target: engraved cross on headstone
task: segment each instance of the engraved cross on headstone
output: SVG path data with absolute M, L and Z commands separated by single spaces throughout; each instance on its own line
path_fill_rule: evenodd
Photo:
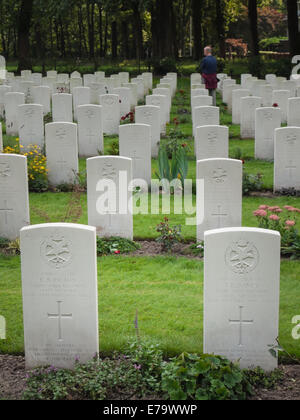
M 13 212 L 13 209 L 9 208 L 8 207 L 7 200 L 4 200 L 4 208 L 0 208 L 0 212 L 3 211 L 4 213 L 4 217 L 5 223 L 7 226 L 8 222 L 8 212 Z
M 48 313 L 48 319 L 57 319 L 58 321 L 58 340 L 61 341 L 63 340 L 62 335 L 62 319 L 64 318 L 68 319 L 72 319 L 73 315 L 71 314 L 63 314 L 61 310 L 61 304 L 64 302 L 60 301 L 57 301 L 58 307 L 58 313 L 56 314 L 52 314 Z
M 243 311 L 244 307 L 240 305 L 239 310 L 240 315 L 238 320 L 229 320 L 229 323 L 235 325 L 239 325 L 239 344 L 238 344 L 241 348 L 243 345 L 243 326 L 245 325 L 249 325 L 254 323 L 254 320 L 243 320 Z
M 218 209 L 216 213 L 212 213 L 212 216 L 217 217 L 218 217 L 218 228 L 222 227 L 221 226 L 221 219 L 222 217 L 226 217 L 229 215 L 225 213 L 222 213 L 221 208 L 222 210 L 222 206 L 220 205 L 218 205 L 217 208 Z

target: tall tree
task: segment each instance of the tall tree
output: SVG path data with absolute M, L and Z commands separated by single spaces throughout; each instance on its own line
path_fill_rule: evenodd
M 33 0 L 22 0 L 19 14 L 18 25 L 18 55 L 19 59 L 18 66 L 18 72 L 25 69 L 31 69 L 32 65 L 31 63 L 30 50 L 30 41 L 29 43 L 31 24 L 33 8 Z
M 219 56 L 225 59 L 226 55 L 225 31 L 225 1 L 223 0 L 216 0 L 216 23 L 218 36 L 219 46 Z
M 250 23 L 251 41 L 251 51 L 253 56 L 259 56 L 259 49 L 258 28 L 258 21 L 257 4 L 257 0 L 248 0 L 248 14 Z
M 298 55 L 300 54 L 300 36 L 298 18 L 298 11 L 297 0 L 287 0 L 288 23 L 289 40 L 289 44 L 290 52 L 291 56 Z
M 191 10 L 192 14 L 193 34 L 193 38 L 194 42 L 193 57 L 195 60 L 199 60 L 202 56 L 203 47 L 204 47 L 203 43 L 202 30 L 202 20 L 203 0 L 192 0 Z
M 153 52 L 153 56 L 162 59 L 160 58 L 170 57 L 175 58 L 174 37 L 176 35 L 174 32 L 174 23 L 173 0 L 154 0 L 151 10 L 152 28 Z

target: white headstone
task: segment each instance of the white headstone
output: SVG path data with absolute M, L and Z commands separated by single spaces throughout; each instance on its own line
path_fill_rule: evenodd
M 89 87 L 77 87 L 73 89 L 73 104 L 74 120 L 77 121 L 77 107 L 81 105 L 83 105 L 90 104 L 91 100 L 90 89 Z
M 293 80 L 287 80 L 282 82 L 281 83 L 281 89 L 284 90 L 289 90 L 290 94 L 290 97 L 295 97 L 296 95 L 297 83 Z
M 98 297 L 96 246 L 96 231 L 94 227 L 71 224 L 55 223 L 27 227 L 21 230 L 21 257 L 24 327 L 25 352 L 26 368 L 31 369 L 37 367 L 50 365 L 56 368 L 62 368 L 73 369 L 76 362 L 87 363 L 99 354 L 98 312 Z
M 232 92 L 232 123 L 238 125 L 240 124 L 241 108 L 241 98 L 244 97 L 250 96 L 250 90 L 246 89 L 237 89 Z
M 72 95 L 70 94 L 66 94 L 60 93 L 62 94 L 54 94 L 52 97 L 52 114 L 53 122 L 73 122 L 73 116 Z
M 62 184 L 74 184 L 78 173 L 78 151 L 77 128 L 77 124 L 65 122 L 57 122 L 51 123 L 45 125 L 46 151 L 49 184 L 56 186 Z
M 133 167 L 133 180 L 139 179 L 144 180 L 148 183 L 149 187 L 151 183 L 151 128 L 149 125 L 141 124 L 128 124 L 119 127 L 119 151 L 120 156 L 131 158 Z
M 25 102 L 26 104 L 33 103 L 33 100 L 32 89 L 34 86 L 34 82 L 28 81 L 21 81 L 19 84 L 19 91 L 25 95 Z
M 70 76 L 71 78 L 72 79 L 81 78 L 81 74 L 77 71 L 73 71 L 75 72 L 72 72 Z
M 96 78 L 94 74 L 85 74 L 83 77 L 83 82 L 85 87 L 89 87 L 96 82 Z
M 100 95 L 100 105 L 102 105 L 103 132 L 108 135 L 114 135 L 118 134 L 119 130 L 120 120 L 120 104 L 118 95 L 112 95 Z
M 19 232 L 22 227 L 30 224 L 28 186 L 27 163 L 27 159 L 25 156 L 9 154 L 0 154 L 0 237 L 14 240 L 19 237 Z
M 36 86 L 32 88 L 33 100 L 34 104 L 39 104 L 43 106 L 43 114 L 45 115 L 51 112 L 51 90 L 49 87 L 45 86 Z
M 106 92 L 105 84 L 103 83 L 94 83 L 90 85 L 90 95 L 91 93 L 90 100 L 91 104 L 98 105 L 100 104 L 100 95 L 104 95 L 108 92 Z
M 136 107 L 135 112 L 135 122 L 138 124 L 145 124 L 151 126 L 151 137 L 152 151 L 151 153 L 152 157 L 157 157 L 160 143 L 160 131 L 161 127 L 160 116 L 160 107 L 149 105 L 144 106 Z
M 288 126 L 300 127 L 300 97 L 295 97 L 297 98 L 289 98 L 288 101 L 288 109 L 287 122 Z
M 6 132 L 7 135 L 16 136 L 18 135 L 18 127 L 17 110 L 19 105 L 25 104 L 25 97 L 24 93 L 14 92 L 9 92 L 4 95 L 5 107 Z
M 122 86 L 130 89 L 131 93 L 130 98 L 131 110 L 133 110 L 137 104 L 137 84 L 131 83 L 123 83 Z
M 82 157 L 93 157 L 98 155 L 104 152 L 103 133 L 102 110 L 102 106 L 96 105 L 82 105 L 77 108 L 78 120 L 78 134 L 79 156 Z
M 57 71 L 55 70 L 49 70 L 51 71 L 47 71 L 47 77 L 50 78 L 57 78 Z
M 277 358 L 272 355 L 270 351 L 272 346 L 276 346 L 276 341 L 278 337 L 280 277 L 280 233 L 273 231 L 254 228 L 235 228 L 212 230 L 205 233 L 204 312 L 204 353 L 220 355 L 234 362 L 238 362 L 243 369 L 252 369 L 258 366 L 266 371 L 271 371 L 277 368 Z
M 127 158 L 114 156 L 101 156 L 87 159 L 87 186 L 88 208 L 88 224 L 96 227 L 98 236 L 103 237 L 121 237 L 133 240 L 133 234 L 132 190 L 129 187 L 132 180 L 132 160 Z M 107 189 L 112 192 L 110 199 L 106 203 Z
M 277 104 L 281 111 L 282 115 L 282 123 L 287 123 L 288 102 L 288 100 L 290 97 L 290 92 L 287 90 L 274 90 L 273 93 L 272 100 L 273 104 L 271 105 Z
M 70 93 L 73 93 L 73 89 L 77 87 L 82 87 L 83 82 L 82 79 L 83 78 L 71 78 L 70 81 Z
M 280 128 L 275 130 L 274 177 L 274 191 L 280 191 L 284 189 L 295 189 L 296 191 L 300 191 L 300 127 L 286 127 L 284 128 Z
M 4 152 L 3 151 L 3 141 L 2 128 L 2 124 L 0 121 L 0 153 Z
M 279 108 L 269 107 L 263 108 L 256 108 L 255 127 L 255 155 L 256 159 L 259 159 L 273 161 L 274 159 L 274 141 L 275 129 L 280 128 L 281 126 L 281 112 Z
M 166 96 L 162 95 L 150 95 L 146 97 L 146 105 L 150 105 L 155 106 L 160 108 L 160 117 L 161 127 L 160 132 L 163 134 L 167 133 L 166 132 L 166 124 L 169 118 L 168 102 L 168 98 Z
M 196 96 L 191 98 L 192 117 L 192 122 L 194 119 L 194 110 L 196 107 L 205 106 L 213 106 L 213 100 L 212 96 L 204 95 L 200 95 L 202 96 Z
M 194 108 L 193 115 L 193 134 L 195 137 L 196 129 L 196 128 L 200 126 L 211 125 L 220 125 L 220 111 L 219 107 L 207 106 L 200 106 L 202 107 L 198 107 Z
M 197 216 L 198 220 L 197 231 L 197 239 L 200 243 L 204 238 L 204 232 L 208 230 L 229 227 L 237 227 L 241 226 L 242 220 L 242 161 L 229 159 L 208 159 L 206 160 L 197 161 L 197 180 L 201 180 L 197 188 Z
M 241 134 L 241 138 L 255 138 L 255 112 L 257 108 L 261 107 L 262 98 L 258 97 L 251 96 L 247 97 L 241 98 L 241 123 L 240 128 Z
M 131 90 L 128 88 L 124 87 L 121 87 L 113 89 L 113 94 L 117 95 L 119 96 L 120 106 L 120 118 L 124 117 L 130 112 L 131 108 Z
M 1 85 L 0 88 L 0 118 L 3 119 L 5 115 L 4 111 L 5 109 L 4 105 L 5 101 L 4 97 L 6 93 L 10 92 L 12 90 L 11 86 Z
M 25 151 L 29 149 L 29 146 L 34 145 L 38 145 L 41 151 L 44 146 L 44 131 L 43 110 L 43 106 L 38 104 L 25 104 L 23 105 L 19 105 L 17 110 L 18 128 L 20 144 L 23 146 Z
M 203 160 L 213 158 L 228 158 L 229 148 L 229 129 L 225 126 L 210 125 L 206 126 L 196 127 L 195 146 L 196 161 Z

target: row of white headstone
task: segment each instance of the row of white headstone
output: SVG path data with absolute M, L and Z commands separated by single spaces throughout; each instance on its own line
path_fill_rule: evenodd
M 27 227 L 20 230 L 24 332 L 26 367 L 31 368 L 50 365 L 57 368 L 73 368 L 76 361 L 80 363 L 85 363 L 98 356 L 99 348 L 97 260 L 96 249 L 96 231 L 94 227 L 69 224 L 46 224 Z M 280 276 L 280 234 L 274 231 L 251 228 L 231 228 L 206 231 L 205 238 L 204 283 L 204 338 L 203 349 L 204 353 L 220 355 L 240 364 L 241 368 L 253 368 L 258 366 L 267 371 L 275 369 L 278 363 L 277 358 L 271 351 L 275 346 L 278 335 Z

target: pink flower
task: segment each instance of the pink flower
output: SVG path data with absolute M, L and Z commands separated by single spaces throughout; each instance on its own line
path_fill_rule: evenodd
M 259 205 L 259 209 L 264 210 L 268 210 L 269 208 L 269 206 L 265 205 L 261 205 L 260 207 Z
M 114 254 L 118 254 L 117 255 L 121 253 L 119 252 L 121 251 L 118 250 L 114 251 Z
M 276 206 L 272 206 L 274 207 L 269 207 L 269 211 L 274 212 L 278 212 L 278 210 L 281 210 L 280 207 Z
M 296 222 L 295 224 L 295 221 L 291 220 L 287 220 L 285 224 L 287 225 L 285 226 L 293 227 L 291 226 L 295 226 Z
M 253 212 L 253 215 L 257 217 L 265 217 L 267 216 L 267 212 L 264 210 L 255 210 L 257 211 Z
M 294 207 L 288 205 L 283 207 L 285 208 L 285 209 L 289 211 Z
M 280 219 L 277 215 L 273 214 L 271 215 L 270 215 L 269 219 L 273 221 L 279 221 Z

